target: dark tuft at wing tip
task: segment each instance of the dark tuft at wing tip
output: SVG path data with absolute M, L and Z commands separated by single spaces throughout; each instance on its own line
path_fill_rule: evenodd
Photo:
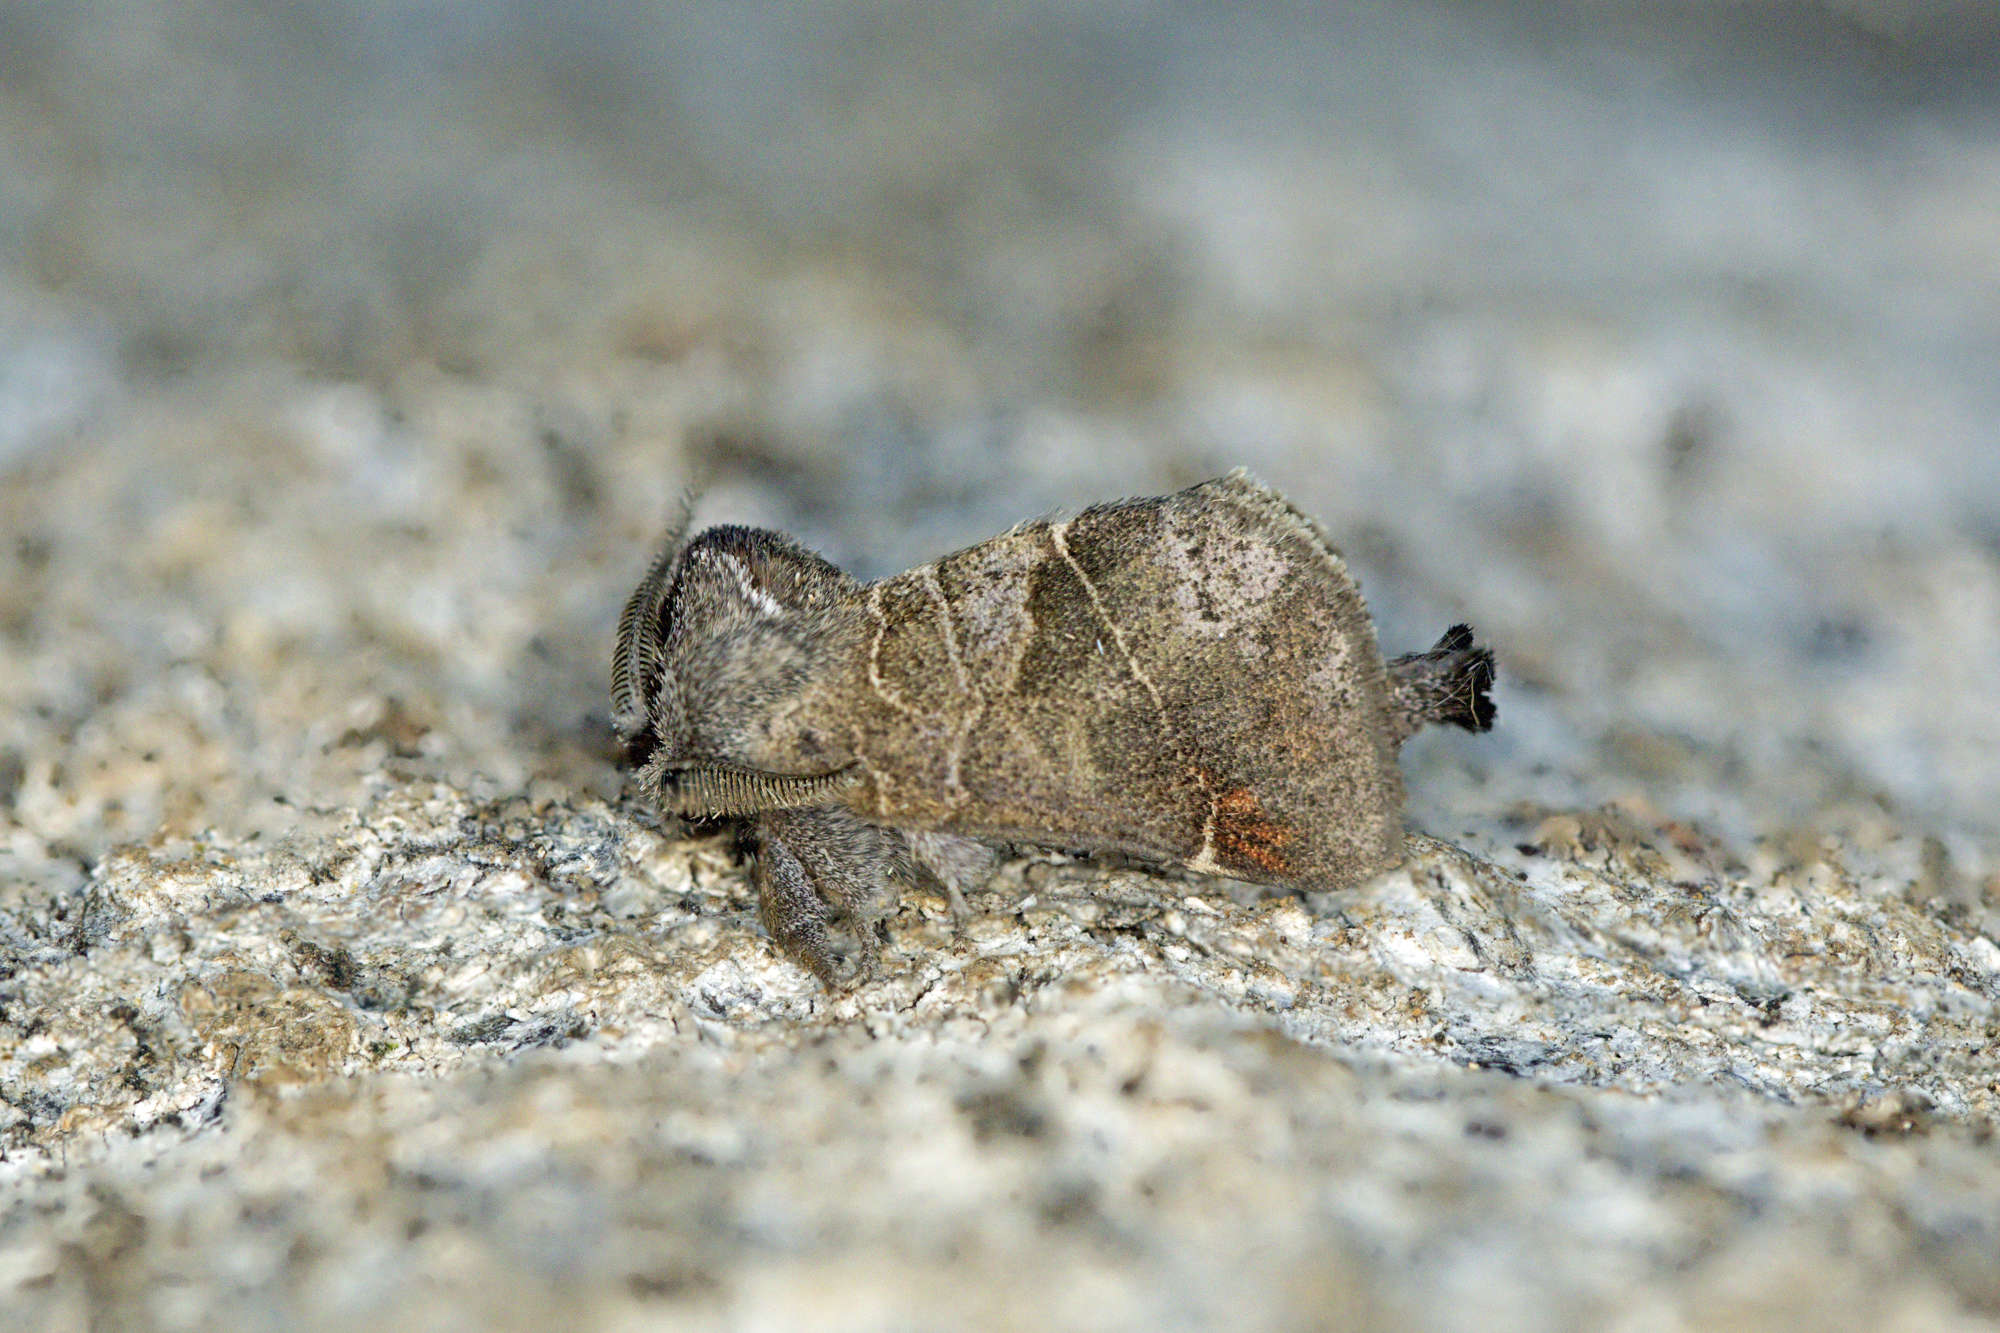
M 1477 643 L 1470 625 L 1458 624 L 1451 626 L 1430 650 L 1401 657 L 1387 664 L 1397 722 L 1397 743 L 1425 725 L 1451 724 L 1477 733 L 1491 730 L 1497 711 L 1490 692 L 1495 678 L 1492 650 Z
M 1494 677 L 1494 659 L 1490 648 L 1477 644 L 1471 626 L 1461 623 L 1449 628 L 1432 651 L 1433 655 L 1449 657 L 1449 686 L 1444 694 L 1450 705 L 1439 719 L 1474 732 L 1487 732 L 1493 727 L 1497 713 L 1491 694 Z

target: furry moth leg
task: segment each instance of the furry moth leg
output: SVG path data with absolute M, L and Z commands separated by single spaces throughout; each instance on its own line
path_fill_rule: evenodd
M 971 913 L 963 893 L 984 887 L 997 869 L 999 853 L 986 843 L 967 837 L 930 831 L 914 831 L 903 834 L 917 874 L 935 881 L 946 893 L 955 928 L 962 930 Z
M 754 879 L 760 895 L 760 920 L 783 953 L 807 967 L 830 989 L 858 985 L 873 975 L 880 957 L 875 930 L 890 878 L 898 873 L 900 857 L 897 836 L 833 807 L 764 812 L 750 820 L 756 847 Z

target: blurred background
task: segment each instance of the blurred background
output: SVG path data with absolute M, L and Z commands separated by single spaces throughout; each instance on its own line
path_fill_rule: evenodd
M 1049 509 L 1172 488 L 1244 465 L 1318 514 L 1358 570 L 1392 654 L 1468 618 L 1501 652 L 1501 730 L 1411 746 L 1416 822 L 1450 837 L 1525 801 L 1626 803 L 1734 838 L 1915 829 L 1928 872 L 1976 895 L 2000 817 L 2000 16 L 1977 3 L 1162 5 L 340 3 L 114 3 L 0 7 L 0 686 L 0 787 L 14 877 L 69 877 L 117 841 L 210 827 L 252 832 L 416 775 L 615 790 L 602 699 L 612 617 L 687 481 L 707 478 L 703 517 L 780 525 L 865 576 L 885 573 Z
M 0 1327 L 653 1326 L 675 1317 L 753 1327 L 1371 1327 L 1986 1328 L 2000 1311 L 2000 1083 L 2000 8 L 1974 2 L 1153 4 L 535 4 L 482 0 L 0 0 Z M 1011 862 L 962 934 L 934 894 L 905 894 L 879 981 L 833 997 L 769 949 L 741 859 L 659 825 L 622 786 L 604 699 L 614 617 L 690 481 L 706 483 L 699 518 L 782 526 L 864 577 L 890 572 L 1046 511 L 1183 486 L 1241 465 L 1291 494 L 1348 553 L 1393 655 L 1468 619 L 1500 657 L 1499 729 L 1410 743 L 1411 862 L 1349 893 L 1295 898 L 1040 860 Z

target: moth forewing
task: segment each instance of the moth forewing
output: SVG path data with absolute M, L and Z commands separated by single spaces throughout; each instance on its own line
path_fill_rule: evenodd
M 1329 888 L 1391 865 L 1400 851 L 1402 788 L 1386 723 L 1388 695 L 1379 651 L 1356 586 L 1326 541 L 1277 495 L 1236 476 L 1167 497 L 1094 507 L 1069 520 L 1037 522 L 864 589 L 875 624 L 855 676 L 857 750 L 862 781 L 856 809 L 887 824 L 1132 854 L 1257 881 Z

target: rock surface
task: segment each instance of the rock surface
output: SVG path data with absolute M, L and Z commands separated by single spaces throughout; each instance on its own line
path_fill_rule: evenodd
M 1989 1328 L 2000 1322 L 2000 423 L 2000 95 L 1989 75 L 2000 32 L 1977 6 L 1854 3 L 1804 10 L 1359 6 L 1330 19 L 1087 11 L 697 10 L 552 20 L 537 6 L 15 7 L 0 24 L 0 1322 L 24 1328 L 402 1326 Z M 1054 506 L 1169 488 L 1246 464 L 1320 515 L 1359 569 L 1391 653 L 1469 618 L 1501 656 L 1500 731 L 1414 741 L 1409 862 L 1350 894 L 1298 897 L 1039 854 L 1011 859 L 961 929 L 922 891 L 898 904 L 878 980 L 831 997 L 771 948 L 728 840 L 689 836 L 642 808 L 614 760 L 603 699 L 612 618 L 683 484 L 705 477 L 704 517 L 782 525 L 862 574 L 881 574 Z

